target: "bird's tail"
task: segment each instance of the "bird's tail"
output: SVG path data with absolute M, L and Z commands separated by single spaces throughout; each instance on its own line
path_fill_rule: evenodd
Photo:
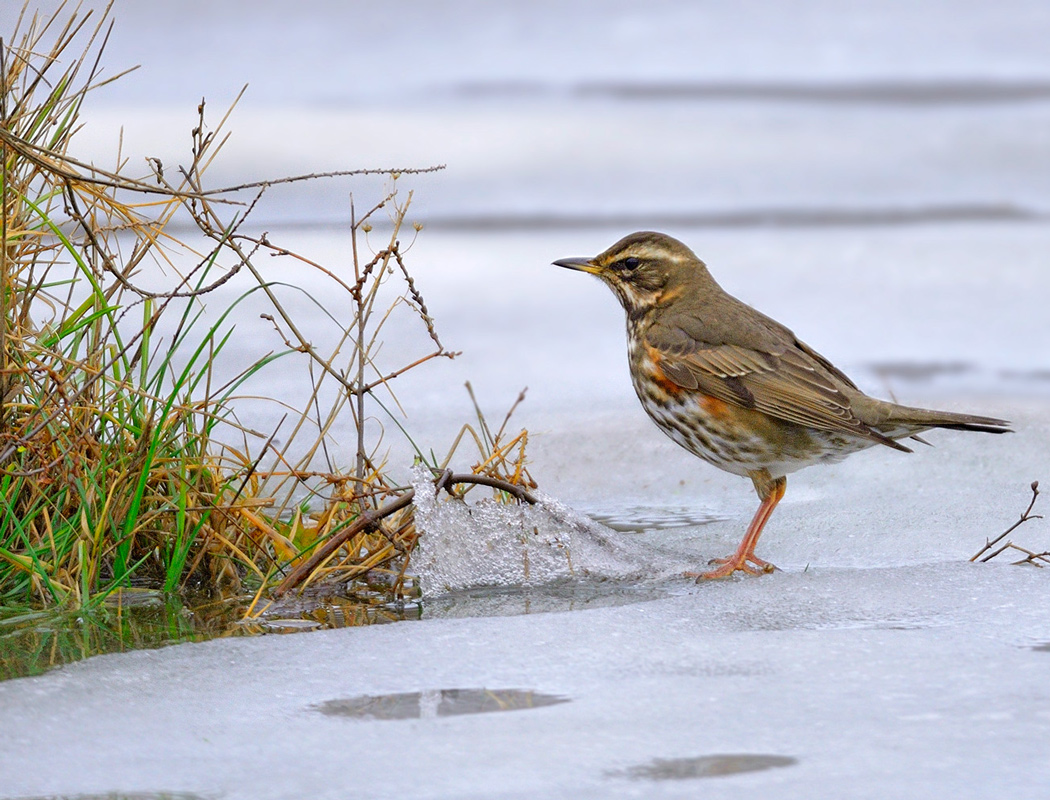
M 890 425 L 896 424 L 924 428 L 939 428 L 1000 434 L 1011 431 L 1010 422 L 996 418 L 951 412 L 930 410 L 900 406 L 895 406 L 888 416 L 886 422 Z

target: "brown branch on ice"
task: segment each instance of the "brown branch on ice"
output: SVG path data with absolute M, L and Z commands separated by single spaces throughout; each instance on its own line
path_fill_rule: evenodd
M 353 523 L 334 535 L 322 545 L 306 560 L 294 568 L 273 591 L 273 597 L 279 598 L 305 581 L 316 569 L 330 558 L 346 542 L 362 531 L 373 529 L 385 518 L 409 506 L 414 499 L 415 489 L 409 488 L 394 499 L 380 507 L 362 514 Z M 498 489 L 512 495 L 522 502 L 537 504 L 537 498 L 522 487 L 500 479 L 478 474 L 458 474 L 446 469 L 435 481 L 435 492 L 443 488 L 451 493 L 450 487 L 456 484 L 478 484 Z
M 468 484 L 483 485 L 503 491 L 526 503 L 534 506 L 539 500 L 523 487 L 504 480 L 486 475 L 454 473 L 450 470 L 445 470 L 435 483 L 436 490 L 445 489 L 451 494 L 450 486 L 458 484 Z
M 1031 485 L 1032 497 L 1028 506 L 1020 516 L 1019 520 L 994 539 L 986 541 L 985 545 L 968 560 L 972 562 L 979 560 L 983 563 L 990 561 L 1008 549 L 1017 550 L 1027 555 L 1015 564 L 1031 563 L 1036 566 L 1042 566 L 1039 561 L 1050 563 L 1050 552 L 1037 553 L 1018 546 L 1009 541 L 997 549 L 989 553 L 996 545 L 1024 523 L 1032 519 L 1042 519 L 1042 515 L 1032 514 L 1032 510 L 1039 494 L 1039 481 L 1033 481 Z
M 273 591 L 273 596 L 278 598 L 301 583 L 320 565 L 328 559 L 347 541 L 360 532 L 373 528 L 384 518 L 408 506 L 414 498 L 414 489 L 409 489 L 387 504 L 359 516 L 355 522 L 337 533 L 317 549 L 311 557 L 294 568 Z

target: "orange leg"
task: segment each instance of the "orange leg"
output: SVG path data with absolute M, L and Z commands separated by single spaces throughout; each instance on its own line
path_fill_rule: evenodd
M 754 575 L 771 572 L 775 569 L 774 565 L 755 556 L 754 551 L 764 526 L 775 508 L 784 495 L 786 488 L 786 477 L 774 478 L 764 469 L 750 474 L 761 500 L 761 504 L 750 524 L 736 552 L 728 558 L 714 559 L 708 563 L 721 565 L 713 570 L 701 573 L 686 572 L 685 576 L 697 578 L 697 580 L 727 577 L 737 570 Z

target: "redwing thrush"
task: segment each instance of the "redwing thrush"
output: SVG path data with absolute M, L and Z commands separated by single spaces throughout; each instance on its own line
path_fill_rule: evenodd
M 1006 433 L 1008 422 L 992 418 L 906 407 L 864 395 L 849 378 L 787 328 L 726 293 L 710 275 L 704 263 L 684 244 L 661 233 L 639 232 L 627 236 L 594 258 L 573 258 L 554 261 L 556 265 L 596 275 L 614 291 L 626 311 L 629 365 L 634 388 L 646 412 L 671 439 L 698 457 L 726 471 L 751 478 L 762 502 L 736 552 L 711 571 L 690 576 L 712 578 L 730 576 L 736 569 L 755 575 L 775 568 L 753 554 L 763 528 L 785 491 L 787 474 L 810 465 L 835 462 L 865 448 L 881 444 L 907 453 L 912 450 L 896 441 L 935 428 Z

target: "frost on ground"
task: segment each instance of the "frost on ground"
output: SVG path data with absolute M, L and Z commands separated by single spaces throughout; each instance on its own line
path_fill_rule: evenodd
M 672 563 L 654 565 L 652 550 L 543 495 L 535 505 L 514 502 L 503 504 L 491 498 L 468 502 L 436 491 L 429 471 L 419 468 L 414 473 L 416 527 L 421 536 L 411 564 L 426 596 L 482 587 L 508 586 L 531 587 L 571 578 L 619 579 L 654 575 L 662 569 L 673 569 Z

